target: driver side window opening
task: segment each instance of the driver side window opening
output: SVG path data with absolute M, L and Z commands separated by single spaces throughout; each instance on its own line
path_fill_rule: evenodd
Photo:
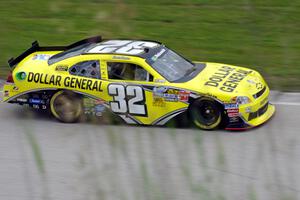
M 153 80 L 153 76 L 143 68 L 138 65 L 130 63 L 114 62 L 107 62 L 108 75 L 109 79 L 126 80 L 143 81 L 152 82 Z
M 81 76 L 91 78 L 99 79 L 101 78 L 100 73 L 100 65 L 98 60 L 89 60 L 91 61 L 86 61 L 80 62 L 74 65 L 69 69 L 69 73 L 72 75 Z

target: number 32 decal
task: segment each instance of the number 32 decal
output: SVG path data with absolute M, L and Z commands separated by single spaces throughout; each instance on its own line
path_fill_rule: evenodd
M 128 113 L 134 115 L 142 116 L 146 116 L 147 114 L 147 109 L 145 103 L 145 96 L 143 88 L 139 86 L 131 86 L 131 85 L 124 87 L 126 86 L 115 84 L 110 84 L 108 87 L 108 94 L 113 97 L 113 101 L 110 102 L 110 106 L 112 111 L 119 114 L 124 114 Z

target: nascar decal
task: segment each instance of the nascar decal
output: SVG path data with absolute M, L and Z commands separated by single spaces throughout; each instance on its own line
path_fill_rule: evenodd
M 28 82 L 32 82 L 49 85 L 58 86 L 64 86 L 64 87 L 80 89 L 86 90 L 97 91 L 102 92 L 103 91 L 101 87 L 102 85 L 102 81 L 96 80 L 89 80 L 84 78 L 74 77 L 68 77 L 62 78 L 62 76 L 58 75 L 50 75 L 41 73 L 37 73 L 29 72 L 27 79 Z
M 205 84 L 205 85 L 215 87 L 219 87 L 219 85 L 226 77 L 226 80 L 221 86 L 219 89 L 226 92 L 233 92 L 237 86 L 239 82 L 243 80 L 248 74 L 252 72 L 253 71 L 249 71 L 241 69 L 237 69 L 233 67 L 226 66 L 222 66 L 218 71 L 213 74 Z

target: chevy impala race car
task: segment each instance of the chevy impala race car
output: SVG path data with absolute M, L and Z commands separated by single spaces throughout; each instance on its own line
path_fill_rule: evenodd
M 201 62 L 191 62 L 160 43 L 155 41 L 119 40 L 102 40 L 100 36 L 80 41 L 68 46 L 58 46 L 42 47 L 35 41 L 31 47 L 18 57 L 7 62 L 12 69 L 4 86 L 3 102 L 14 103 L 30 106 L 34 108 L 48 110 L 59 120 L 63 122 L 75 122 L 91 108 L 99 117 L 105 112 L 110 111 L 121 118 L 127 123 L 132 124 L 155 125 L 162 125 L 176 116 L 185 116 L 198 127 L 204 129 L 214 129 L 222 125 L 225 129 L 234 130 L 245 129 L 257 126 L 267 121 L 275 113 L 275 107 L 269 103 L 269 89 L 265 81 L 259 73 L 251 69 L 224 64 Z

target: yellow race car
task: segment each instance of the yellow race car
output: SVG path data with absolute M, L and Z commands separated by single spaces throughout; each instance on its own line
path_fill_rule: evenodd
M 104 40 L 99 36 L 80 41 L 68 46 L 58 46 L 42 47 L 35 41 L 31 47 L 19 56 L 8 61 L 9 65 L 12 69 L 4 86 L 4 102 L 26 105 L 38 109 L 49 110 L 59 120 L 63 122 L 76 122 L 83 114 L 92 113 L 99 116 L 108 111 L 123 119 L 127 124 L 163 125 L 173 118 L 181 119 L 185 118 L 200 128 L 210 130 L 221 126 L 229 130 L 237 130 L 250 128 L 262 124 L 272 117 L 275 111 L 275 107 L 269 103 L 269 88 L 260 74 L 254 70 L 225 64 L 202 62 L 193 62 L 183 57 L 159 42 L 144 40 Z

